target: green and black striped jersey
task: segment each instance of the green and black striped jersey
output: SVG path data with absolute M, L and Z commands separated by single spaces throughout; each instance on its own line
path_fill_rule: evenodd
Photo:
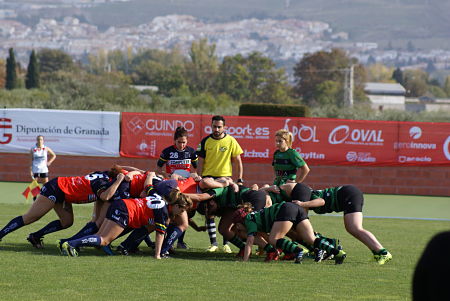
M 343 187 L 341 186 L 337 186 L 339 187 L 326 188 L 322 190 L 313 190 L 311 196 L 311 200 L 315 199 L 320 198 L 324 199 L 325 203 L 325 205 L 320 207 L 312 208 L 314 212 L 318 214 L 322 214 L 334 212 L 339 212 L 343 211 L 343 207 L 341 203 L 339 201 L 337 197 L 337 195 L 338 191 Z
M 247 235 L 256 235 L 257 232 L 269 233 L 274 223 L 281 206 L 286 203 L 284 202 L 275 204 L 270 207 L 264 208 L 258 211 L 249 213 L 246 217 L 244 221 L 244 225 L 246 226 L 247 231 Z
M 239 191 L 235 192 L 233 187 L 227 185 L 227 187 L 211 189 L 207 192 L 214 197 L 214 199 L 217 203 L 219 208 L 237 208 L 237 206 L 243 203 L 242 194 L 251 189 L 243 186 L 239 186 Z
M 275 179 L 273 185 L 280 185 L 285 184 L 287 180 L 295 180 L 297 171 L 300 167 L 304 166 L 306 163 L 301 156 L 295 149 L 290 148 L 286 151 L 282 152 L 278 150 L 274 152 L 272 164 L 274 168 L 275 174 Z

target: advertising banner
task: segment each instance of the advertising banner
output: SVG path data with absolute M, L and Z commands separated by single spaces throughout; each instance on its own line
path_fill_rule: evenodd
M 394 149 L 397 155 L 396 158 L 398 164 L 403 165 L 450 165 L 450 123 L 423 123 L 401 122 L 399 125 L 399 135 L 398 139 L 394 144 Z
M 77 111 L 55 110 L 21 109 L 0 109 L 0 152 L 21 153 L 27 153 L 35 145 L 37 136 L 40 135 L 44 136 L 44 143 L 50 147 L 56 154 L 90 156 L 119 156 L 120 122 L 120 112 Z
M 244 152 L 242 156 L 244 162 L 252 162 L 271 163 L 272 156 L 275 150 L 275 132 L 280 129 L 288 129 L 293 135 L 293 148 L 299 152 L 308 164 L 317 165 L 450 165 L 450 124 L 444 123 L 416 123 L 350 120 L 318 118 L 300 118 L 225 116 L 226 122 L 226 132 L 236 138 Z M 189 132 L 189 145 L 195 148 L 204 136 L 211 134 L 211 115 L 201 115 L 153 114 L 146 113 L 122 113 L 121 155 L 127 157 L 138 157 L 157 158 L 165 147 L 173 144 L 173 134 L 177 126 L 184 126 Z

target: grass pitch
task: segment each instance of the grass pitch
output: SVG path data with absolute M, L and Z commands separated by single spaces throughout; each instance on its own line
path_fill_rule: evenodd
M 385 218 L 365 218 L 363 226 L 375 234 L 380 241 L 395 256 L 392 261 L 383 266 L 378 266 L 372 259 L 371 252 L 361 243 L 349 235 L 344 229 L 342 216 L 310 216 L 314 229 L 330 237 L 338 237 L 348 255 L 343 265 L 335 266 L 333 260 L 317 264 L 306 258 L 301 266 L 289 262 L 264 263 L 263 259 L 253 255 L 250 263 L 236 261 L 233 254 L 216 253 L 210 254 L 204 252 L 209 243 L 207 233 L 198 233 L 189 228 L 185 240 L 192 247 L 188 250 L 179 250 L 173 258 L 157 261 L 152 258 L 153 250 L 141 246 L 142 254 L 127 257 L 121 256 L 108 257 L 94 249 L 83 249 L 78 258 L 61 257 L 54 243 L 59 238 L 70 236 L 80 229 L 90 218 L 92 205 L 74 205 L 75 223 L 71 228 L 45 236 L 45 250 L 33 249 L 26 240 L 28 233 L 35 231 L 56 218 L 54 213 L 49 214 L 36 223 L 22 228 L 5 237 L 0 244 L 0 284 L 1 300 L 274 300 L 411 300 L 411 281 L 415 265 L 429 239 L 438 232 L 450 229 L 450 198 L 379 195 L 367 195 L 364 210 L 365 216 L 380 216 Z M 0 183 L 0 227 L 4 226 L 10 219 L 25 212 L 29 206 L 20 194 L 27 184 L 21 183 Z M 201 218 L 196 215 L 196 222 L 201 223 Z M 112 245 L 117 246 L 118 240 Z

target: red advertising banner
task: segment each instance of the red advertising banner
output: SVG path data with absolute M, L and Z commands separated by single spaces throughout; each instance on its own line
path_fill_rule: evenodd
M 270 163 L 275 150 L 274 137 L 276 131 L 284 128 L 292 132 L 294 137 L 293 146 L 309 164 L 318 165 L 412 165 L 450 165 L 450 123 L 425 123 L 369 121 L 316 118 L 249 117 L 237 116 L 225 116 L 227 133 L 236 138 L 244 151 L 242 157 L 245 162 L 261 162 Z M 196 148 L 201 139 L 211 133 L 211 115 L 203 115 L 153 114 L 147 113 L 122 113 L 122 125 L 120 154 L 125 157 L 137 157 L 158 158 L 162 150 L 173 143 L 173 134 L 177 126 L 183 126 L 189 131 L 189 138 L 188 145 Z

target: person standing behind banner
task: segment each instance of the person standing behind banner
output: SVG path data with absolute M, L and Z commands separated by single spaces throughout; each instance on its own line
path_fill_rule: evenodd
M 292 147 L 293 138 L 292 133 L 285 129 L 279 129 L 275 135 L 275 142 L 277 149 L 274 154 L 272 163 L 275 173 L 275 178 L 273 184 L 278 186 L 287 183 L 303 182 L 310 170 L 308 166 L 299 153 L 294 149 Z
M 37 181 L 39 183 L 44 184 L 48 182 L 48 172 L 49 172 L 48 168 L 53 162 L 56 158 L 56 154 L 48 147 L 44 145 L 44 137 L 40 134 L 36 139 L 36 145 L 30 149 L 31 161 L 30 172 L 32 179 Z
M 166 178 L 170 178 L 174 171 L 179 170 L 185 170 L 191 173 L 191 165 L 192 167 L 192 171 L 196 174 L 197 167 L 198 161 L 198 157 L 195 149 L 187 145 L 188 141 L 188 132 L 185 128 L 180 126 L 176 128 L 174 135 L 174 144 L 168 147 L 163 150 L 157 163 L 156 173 L 161 174 Z M 165 164 L 165 171 L 162 169 Z
M 197 152 L 198 156 L 203 159 L 202 170 L 202 178 L 209 177 L 213 178 L 226 177 L 231 177 L 232 175 L 233 164 L 237 166 L 238 178 L 236 182 L 239 184 L 243 184 L 243 166 L 241 156 L 243 151 L 236 139 L 225 132 L 225 120 L 223 116 L 217 115 L 212 117 L 212 126 L 211 124 L 212 133 L 206 137 L 202 139 L 198 147 Z M 210 238 L 211 246 L 206 250 L 209 252 L 214 252 L 218 250 L 216 238 L 216 228 L 213 217 L 207 219 L 207 228 Z M 225 240 L 224 242 L 223 250 L 227 253 L 231 253 L 231 250 Z

